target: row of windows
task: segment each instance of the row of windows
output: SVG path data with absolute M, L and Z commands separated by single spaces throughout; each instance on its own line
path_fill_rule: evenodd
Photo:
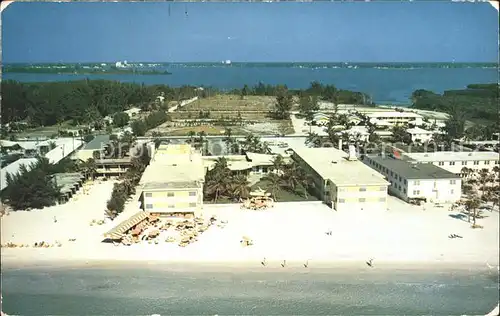
M 368 190 L 367 187 L 359 187 L 357 190 L 357 191 L 362 192 L 366 192 Z M 378 189 L 378 191 L 386 191 L 386 187 L 382 186 L 381 185 Z M 341 188 L 343 187 L 339 188 L 339 192 L 344 192 L 349 189 L 345 188 Z M 353 189 L 355 189 L 354 187 Z
M 413 180 L 413 185 L 417 186 L 420 185 L 420 180 L 415 180 L 414 182 Z M 455 185 L 456 184 L 456 180 L 450 180 L 450 184 L 453 185 Z M 436 182 L 434 182 L 434 186 L 436 186 Z
M 153 204 L 146 204 L 146 209 L 153 209 Z M 195 207 L 198 205 L 195 203 L 189 203 L 189 205 L 187 206 L 191 207 Z M 173 209 L 175 208 L 175 205 L 168 205 L 168 208 Z
M 357 199 L 357 202 L 362 203 L 366 202 L 366 198 L 361 198 Z M 386 198 L 384 197 L 380 197 L 382 198 L 378 198 L 378 202 L 385 202 L 386 200 Z M 344 203 L 346 202 L 345 199 L 338 199 L 338 203 Z
M 479 165 L 480 163 L 480 161 L 472 161 L 473 163 L 473 165 Z M 444 166 L 445 164 L 445 162 L 441 161 L 442 162 L 438 162 L 439 167 L 440 166 Z M 464 166 L 468 164 L 468 161 L 462 161 L 461 164 L 462 165 Z M 485 162 L 484 160 L 484 165 L 489 165 L 490 163 L 490 161 L 486 160 Z M 454 161 L 450 161 L 449 164 L 450 166 L 455 165 L 455 163 Z M 498 164 L 498 161 L 494 161 L 494 164 Z
M 167 192 L 167 197 L 173 197 L 175 196 L 175 192 Z M 196 192 L 194 191 L 190 191 L 189 194 L 189 196 L 196 196 Z M 145 193 L 145 197 L 151 197 L 154 195 L 151 193 Z

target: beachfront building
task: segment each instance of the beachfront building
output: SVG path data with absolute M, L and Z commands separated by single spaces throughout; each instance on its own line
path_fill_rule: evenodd
M 140 182 L 142 203 L 143 210 L 155 215 L 164 216 L 169 216 L 173 214 L 194 214 L 202 208 L 203 204 L 203 185 L 205 172 L 203 164 L 202 155 L 189 145 L 184 144 L 180 145 L 160 145 L 153 157 L 149 165 L 144 172 Z
M 364 163 L 385 176 L 390 183 L 389 192 L 394 195 L 407 202 L 414 200 L 424 200 L 437 203 L 452 203 L 461 199 L 461 180 L 460 176 L 429 163 L 418 163 L 386 156 L 378 156 L 363 156 Z
M 114 159 L 99 159 L 95 160 L 96 168 L 95 172 L 96 176 L 102 176 L 106 177 L 119 176 L 123 174 L 129 170 L 132 164 L 130 157 Z
M 110 141 L 110 135 L 96 135 L 93 140 L 84 145 L 81 149 L 76 152 L 75 157 L 77 159 L 84 161 L 86 161 L 91 158 L 93 159 L 95 157 L 93 156 L 95 151 L 102 151 Z
M 427 130 L 417 127 L 412 127 L 414 128 L 409 128 L 405 131 L 410 135 L 412 143 L 413 142 L 419 142 L 423 143 L 431 141 L 435 132 Z
M 60 204 L 64 203 L 70 200 L 75 193 L 79 191 L 79 190 L 83 185 L 84 179 L 85 181 L 85 176 L 80 173 L 57 173 L 52 175 L 52 180 L 60 189 L 60 195 L 58 198 L 59 205 Z
M 133 107 L 133 108 L 123 111 L 125 113 L 130 117 L 128 118 L 133 118 L 137 116 L 141 111 L 141 109 L 136 107 Z
M 420 163 L 430 163 L 458 175 L 461 174 L 464 167 L 473 171 L 477 172 L 483 169 L 486 169 L 491 172 L 495 166 L 498 166 L 499 162 L 499 153 L 487 151 L 481 152 L 476 151 L 472 152 L 441 151 L 443 152 L 412 153 L 406 153 L 402 154 L 408 159 Z
M 379 124 L 383 124 L 388 123 L 392 126 L 400 124 L 409 124 L 410 122 L 415 125 L 421 125 L 423 121 L 422 115 L 413 112 L 403 111 L 379 111 L 375 112 L 368 112 L 364 114 L 373 121 Z
M 299 147 L 293 148 L 292 158 L 300 165 L 312 176 L 317 192 L 318 197 L 327 204 L 338 211 L 356 210 L 365 209 L 386 209 L 387 205 L 387 190 L 389 182 L 384 179 L 384 176 L 357 160 L 353 147 L 351 146 L 349 154 L 334 148 L 311 148 Z

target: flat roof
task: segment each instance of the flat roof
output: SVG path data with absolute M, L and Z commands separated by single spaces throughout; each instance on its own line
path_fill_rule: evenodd
M 348 154 L 335 148 L 302 148 L 298 147 L 293 149 L 296 154 L 300 157 L 325 180 L 328 179 L 338 186 L 357 185 L 387 185 L 390 183 L 386 181 L 384 176 L 358 160 L 352 161 L 347 160 Z
M 170 164 L 163 161 L 152 161 L 144 172 L 140 181 L 143 190 L 157 190 L 174 188 L 196 188 L 200 186 L 199 183 L 204 181 L 205 170 L 200 156 L 200 159 L 193 159 L 193 161 L 188 161 L 177 164 Z
M 404 155 L 413 160 L 420 162 L 425 162 L 448 161 L 462 161 L 485 160 L 496 160 L 498 161 L 500 157 L 499 153 L 487 151 L 481 152 L 477 151 L 469 152 L 441 151 L 443 152 L 412 153 L 404 153 Z
M 430 163 L 424 163 L 420 164 L 411 162 L 406 160 L 397 159 L 387 156 L 366 156 L 367 160 L 370 160 L 394 172 L 402 177 L 406 179 L 455 179 L 460 178 L 460 176 L 441 168 L 434 165 Z
M 1 169 L 0 174 L 0 190 L 6 189 L 7 185 L 7 174 L 15 175 L 19 173 L 19 168 L 20 170 L 21 165 L 25 165 L 27 169 L 27 170 L 31 170 L 32 165 L 37 163 L 38 160 L 35 158 L 22 158 L 15 161 Z
M 108 143 L 110 139 L 110 135 L 96 135 L 94 139 L 85 145 L 82 149 L 83 150 L 100 150 L 103 146 L 104 145 Z
M 432 134 L 435 132 L 427 130 L 417 127 L 413 127 L 415 128 L 408 128 L 406 131 L 411 134 Z

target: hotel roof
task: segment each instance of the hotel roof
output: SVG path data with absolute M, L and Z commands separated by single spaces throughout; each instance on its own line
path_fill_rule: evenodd
M 104 145 L 108 143 L 110 139 L 110 135 L 96 135 L 94 139 L 85 145 L 82 150 L 100 150 Z
M 418 127 L 413 127 L 415 128 L 408 128 L 406 131 L 411 134 L 434 134 L 435 132 L 423 129 Z
M 157 190 L 177 188 L 188 188 L 199 187 L 201 182 L 203 182 L 205 173 L 203 162 L 199 159 L 192 159 L 194 160 L 176 164 L 169 164 L 168 161 L 151 161 L 150 165 L 145 170 L 140 181 L 143 190 Z
M 406 179 L 453 179 L 460 178 L 460 176 L 441 168 L 434 165 L 430 163 L 425 163 L 419 164 L 405 160 L 397 159 L 391 157 L 383 156 L 368 156 L 367 158 L 383 167 L 394 172 L 402 177 Z
M 330 179 L 336 186 L 357 185 L 385 185 L 390 184 L 385 180 L 384 176 L 361 162 L 356 160 L 352 161 L 347 160 L 348 154 L 340 150 L 333 148 L 302 148 L 298 147 L 293 149 L 296 154 L 302 159 L 324 179 Z
M 6 189 L 7 185 L 7 173 L 14 175 L 19 173 L 19 168 L 20 170 L 21 165 L 25 165 L 28 170 L 30 170 L 32 166 L 32 165 L 37 163 L 37 159 L 35 158 L 22 158 L 15 161 L 1 169 L 0 174 L 0 190 Z
M 471 152 L 463 152 L 445 151 L 440 152 L 414 153 L 404 153 L 405 156 L 413 160 L 420 162 L 425 162 L 448 161 L 463 161 L 486 160 L 499 160 L 499 153 L 486 151 L 482 152 L 477 151 Z

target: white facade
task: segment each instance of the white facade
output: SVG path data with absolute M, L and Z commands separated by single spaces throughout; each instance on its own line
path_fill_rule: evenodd
M 365 156 L 364 161 L 367 165 L 384 175 L 390 183 L 389 192 L 405 201 L 417 198 L 425 198 L 428 202 L 443 203 L 452 203 L 461 199 L 461 177 L 431 164 L 416 164 L 408 161 L 378 156 L 373 157 Z
M 435 132 L 426 130 L 421 128 L 416 127 L 414 128 L 410 128 L 405 131 L 409 134 L 410 134 L 412 142 L 416 142 L 419 141 L 423 143 L 423 142 L 427 142 L 431 141 L 433 136 Z
M 495 152 L 439 152 L 417 153 L 404 153 L 405 156 L 419 163 L 431 163 L 446 170 L 459 175 L 464 167 L 477 171 L 484 169 L 486 169 L 491 172 L 495 166 L 498 166 L 499 162 L 499 154 Z
M 386 111 L 385 111 L 366 113 L 366 115 L 371 119 L 375 119 L 387 122 L 391 124 L 391 125 L 404 124 L 411 122 L 416 125 L 421 125 L 423 121 L 423 117 L 419 114 L 411 112 Z

